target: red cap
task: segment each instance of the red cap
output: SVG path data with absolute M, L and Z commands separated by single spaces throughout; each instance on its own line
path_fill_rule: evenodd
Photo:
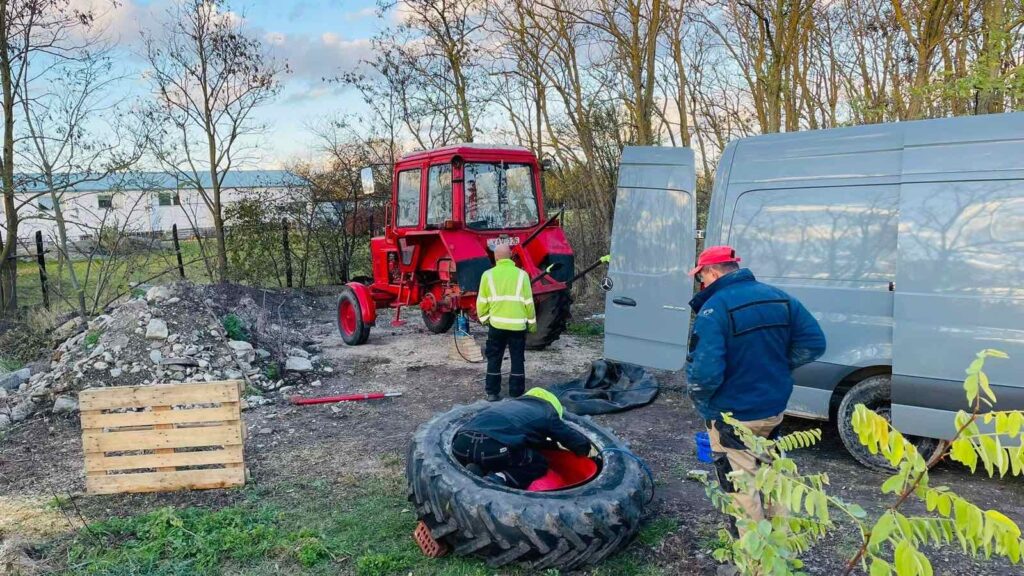
M 688 274 L 692 277 L 699 273 L 704 266 L 718 264 L 734 262 L 740 262 L 741 258 L 737 257 L 734 249 L 730 246 L 714 246 L 706 249 L 699 255 L 696 267 L 692 269 Z

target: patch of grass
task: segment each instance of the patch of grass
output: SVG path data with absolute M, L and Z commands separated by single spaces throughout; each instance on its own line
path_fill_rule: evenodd
M 662 541 L 666 537 L 677 529 L 679 525 L 679 521 L 673 518 L 659 517 L 642 528 L 637 536 L 637 541 L 642 544 L 652 548 L 658 546 Z
M 229 313 L 222 318 L 222 324 L 228 337 L 233 340 L 249 341 L 250 336 L 243 320 L 234 313 Z
M 266 378 L 273 381 L 280 378 L 280 368 L 278 362 L 269 362 L 263 369 L 263 373 Z
M 14 359 L 4 358 L 0 358 L 0 373 L 13 372 L 19 370 L 24 367 L 24 363 L 18 360 Z
M 103 332 L 97 331 L 91 331 L 87 333 L 82 342 L 83 349 L 89 350 L 93 348 L 97 345 L 100 338 Z
M 47 560 L 63 568 L 57 572 L 73 575 L 194 575 L 239 574 L 266 576 L 275 574 L 382 576 L 413 574 L 417 576 L 525 576 L 532 573 L 515 566 L 492 571 L 479 559 L 450 555 L 437 560 L 424 557 L 410 536 L 417 518 L 407 499 L 397 454 L 383 455 L 384 475 L 339 478 L 334 481 L 318 478 L 265 485 L 252 484 L 242 490 L 243 497 L 234 505 L 218 510 L 191 508 L 180 510 L 164 508 L 143 515 L 106 520 L 78 533 L 68 545 L 47 547 Z M 595 576 L 661 576 L 661 570 L 651 563 L 649 546 L 654 546 L 679 525 L 673 520 L 659 519 L 643 528 L 636 544 L 606 562 L 594 572 Z M 556 576 L 559 572 L 551 569 L 543 574 Z
M 583 321 L 579 322 L 572 322 L 567 325 L 566 331 L 570 334 L 577 336 L 588 337 L 599 337 L 604 335 L 604 324 L 600 322 L 590 321 Z
M 702 534 L 697 540 L 697 544 L 699 548 L 710 553 L 723 548 L 729 547 L 730 542 L 726 537 L 721 534 L 721 530 L 708 529 L 707 532 Z
M 481 561 L 451 556 L 438 560 L 424 558 L 410 536 L 417 520 L 405 498 L 403 478 L 398 475 L 363 480 L 354 488 L 342 489 L 323 480 L 317 480 L 245 489 L 246 497 L 241 503 L 218 510 L 163 508 L 150 513 L 96 523 L 77 534 L 65 550 L 54 546 L 48 550 L 54 562 L 67 561 L 64 573 L 79 575 L 212 575 L 224 573 L 263 574 L 355 574 L 359 576 L 381 576 L 410 573 L 432 576 L 487 576 L 492 574 Z

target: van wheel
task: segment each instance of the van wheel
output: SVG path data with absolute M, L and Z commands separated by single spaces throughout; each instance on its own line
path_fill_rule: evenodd
M 840 404 L 836 418 L 838 430 L 843 443 L 850 454 L 861 464 L 873 470 L 890 474 L 895 470 L 881 454 L 873 454 L 860 442 L 852 424 L 852 418 L 856 405 L 863 404 L 891 422 L 891 375 L 878 375 L 866 379 L 858 383 L 846 393 Z M 942 440 L 906 435 L 906 439 L 913 443 L 926 462 L 930 464 L 942 457 L 949 443 Z

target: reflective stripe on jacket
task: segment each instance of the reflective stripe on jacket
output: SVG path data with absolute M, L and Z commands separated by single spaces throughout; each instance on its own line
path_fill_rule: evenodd
M 481 323 L 505 330 L 522 331 L 536 323 L 535 311 L 530 280 L 526 272 L 516 267 L 512 259 L 502 259 L 482 275 L 476 303 L 478 316 Z

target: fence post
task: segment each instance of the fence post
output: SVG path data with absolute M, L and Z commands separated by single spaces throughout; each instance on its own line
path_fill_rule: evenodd
M 48 309 L 50 306 L 48 294 L 48 279 L 44 254 L 42 232 L 37 230 L 35 234 L 35 239 L 37 255 L 37 262 L 39 270 L 40 281 L 42 293 L 43 305 Z
M 179 241 L 178 228 L 176 224 L 172 224 L 172 234 L 173 244 L 176 256 L 178 271 L 181 279 L 186 279 L 185 273 L 180 245 Z
M 290 251 L 289 236 L 289 228 L 287 219 L 282 218 L 282 224 L 283 234 L 282 238 L 285 263 L 286 281 L 286 286 L 290 288 L 293 286 L 293 278 L 292 263 Z

